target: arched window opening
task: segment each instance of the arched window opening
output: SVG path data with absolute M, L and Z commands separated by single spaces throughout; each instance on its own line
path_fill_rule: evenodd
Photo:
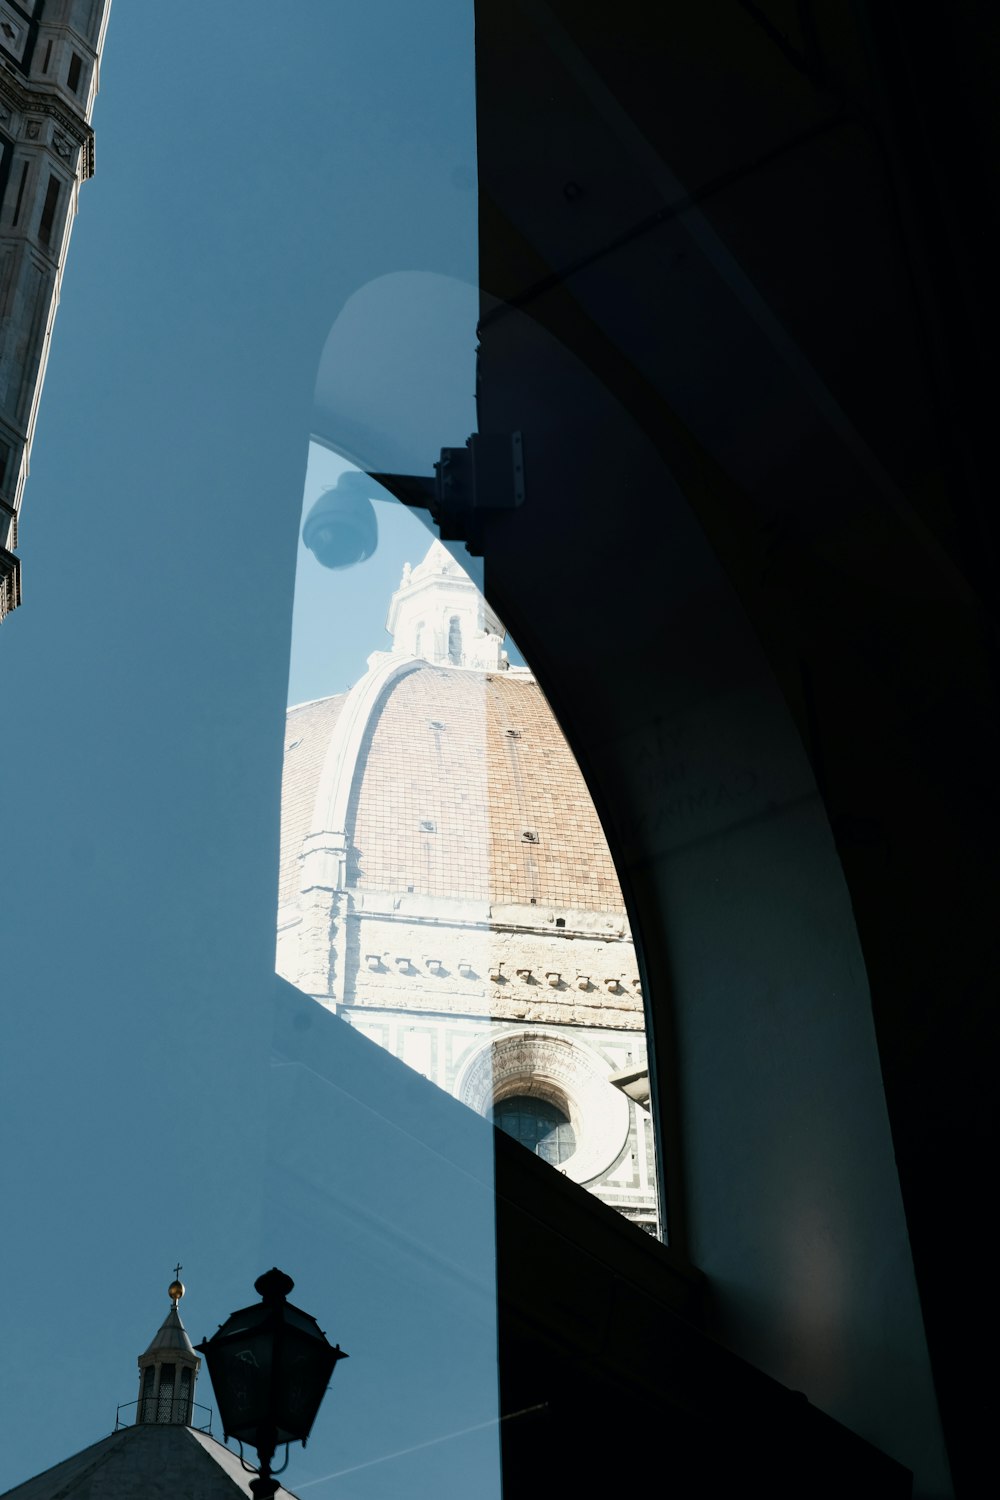
M 327 452 L 314 450 L 304 503 L 306 517 L 330 485 L 372 511 L 368 532 L 379 541 L 363 561 L 365 616 L 356 597 L 349 621 L 334 614 L 344 586 L 326 587 L 323 629 L 293 653 L 283 808 L 277 966 L 280 974 L 357 1029 L 498 1126 L 636 1223 L 658 1222 L 654 1133 L 635 1081 L 646 1067 L 645 1020 L 636 953 L 614 862 L 579 768 L 537 682 L 471 575 L 468 555 L 431 537 L 415 515 Z M 320 595 L 328 576 L 318 553 L 303 584 Z M 332 868 L 332 846 L 346 851 Z
M 277 968 L 281 976 L 481 1116 L 491 1116 L 541 1158 L 637 1224 L 659 1224 L 653 1123 L 631 1077 L 646 1068 L 645 1018 L 635 946 L 614 861 L 583 776 L 534 675 L 482 591 L 482 566 L 461 542 L 434 539 L 430 512 L 394 498 L 391 476 L 422 474 L 429 435 L 471 431 L 477 414 L 463 405 L 476 380 L 456 377 L 449 394 L 420 388 L 432 405 L 418 421 L 411 382 L 401 386 L 384 442 L 375 440 L 353 380 L 358 346 L 418 319 L 421 369 L 446 328 L 453 331 L 442 365 L 461 369 L 480 310 L 478 290 L 417 273 L 379 279 L 356 294 L 332 328 L 320 363 L 296 585 L 279 886 Z M 321 524 L 340 528 L 332 561 L 316 540 Z M 327 572 L 356 566 L 365 570 L 350 580 Z M 363 454 L 369 475 L 339 455 Z
M 576 1146 L 575 1134 L 567 1115 L 550 1101 L 532 1096 L 518 1095 L 503 1099 L 494 1106 L 493 1118 L 496 1125 L 536 1155 L 553 1165 L 559 1165 L 572 1155 Z
M 303 641 L 300 667 L 293 637 L 292 688 L 299 705 L 289 709 L 276 964 L 281 975 L 327 1007 L 334 996 L 338 1016 L 501 1128 L 637 1223 L 658 1221 L 653 1132 L 636 1080 L 646 1067 L 645 1018 L 635 949 L 613 860 L 581 772 L 539 686 L 471 575 L 468 555 L 431 537 L 416 516 L 323 450 L 311 458 L 313 490 L 332 485 L 373 511 L 369 531 L 378 545 L 364 560 L 367 618 L 356 602 L 349 622 L 333 613 L 344 586 L 330 587 L 321 645 Z M 306 581 L 318 594 L 326 578 L 318 553 Z M 346 852 L 333 870 L 329 854 L 333 843 Z M 304 513 L 317 504 L 307 482 Z

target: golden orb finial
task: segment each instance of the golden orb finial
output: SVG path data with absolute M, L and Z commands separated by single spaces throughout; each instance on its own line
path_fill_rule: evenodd
M 175 1267 L 175 1278 L 170 1285 L 168 1289 L 168 1295 L 171 1299 L 173 1308 L 176 1309 L 179 1301 L 185 1294 L 185 1287 L 178 1277 L 182 1267 L 179 1262 Z

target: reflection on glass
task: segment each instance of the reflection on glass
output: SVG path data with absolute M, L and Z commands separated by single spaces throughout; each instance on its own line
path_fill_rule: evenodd
M 534 677 L 507 644 L 505 629 L 457 558 L 401 505 L 377 498 L 379 548 L 364 567 L 333 575 L 302 550 L 291 684 L 305 684 L 308 696 L 289 708 L 285 749 L 277 955 L 278 973 L 344 1020 L 644 1228 L 657 1231 L 657 1211 L 642 999 L 636 955 L 610 852 L 581 773 Z M 314 449 L 306 500 L 307 534 L 321 517 L 378 489 L 360 475 L 330 457 Z M 364 593 L 367 624 L 343 585 Z M 367 649 L 362 670 L 349 655 Z M 352 508 L 348 530 L 360 525 Z

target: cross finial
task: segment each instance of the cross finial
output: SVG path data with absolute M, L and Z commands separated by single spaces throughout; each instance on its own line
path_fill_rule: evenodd
M 179 1278 L 182 1265 L 178 1262 L 174 1269 L 174 1280 L 168 1289 L 168 1294 L 171 1300 L 173 1308 L 176 1310 L 180 1298 L 183 1297 L 185 1289 Z

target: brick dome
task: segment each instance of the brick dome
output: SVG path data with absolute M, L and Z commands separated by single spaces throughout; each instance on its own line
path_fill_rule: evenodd
M 535 680 L 518 669 L 493 674 L 415 661 L 410 671 L 391 677 L 369 712 L 352 769 L 345 830 L 347 887 L 512 904 L 550 906 L 597 912 L 624 912 L 624 905 L 607 842 L 577 764 Z M 292 709 L 288 714 L 282 812 L 281 901 L 294 901 L 299 885 L 299 858 L 305 839 L 319 831 L 316 805 L 333 735 L 348 697 L 340 695 Z

